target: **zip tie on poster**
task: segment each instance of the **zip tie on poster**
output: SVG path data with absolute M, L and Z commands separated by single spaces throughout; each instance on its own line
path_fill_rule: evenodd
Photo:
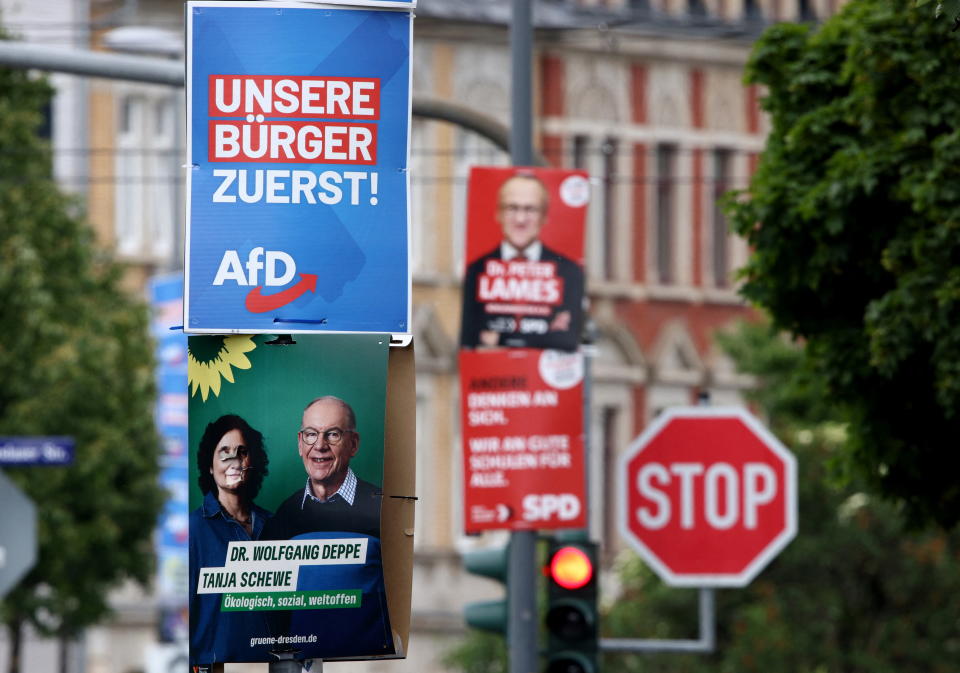
M 400 499 L 413 500 L 415 501 L 420 499 L 416 496 L 394 495 L 390 495 L 385 497 L 396 499 Z M 381 491 L 375 491 L 374 494 L 376 496 L 383 497 L 386 495 Z
M 312 319 L 304 319 L 275 317 L 273 320 L 274 324 L 279 323 L 304 324 L 317 324 L 324 325 L 328 323 L 328 318 Z M 406 333 L 400 336 L 396 337 L 391 332 L 390 347 L 398 347 L 408 345 L 413 336 L 405 338 Z
M 292 318 L 288 319 L 279 317 L 275 317 L 273 320 L 274 323 L 290 323 L 313 324 L 327 324 L 327 318 L 313 319 L 298 319 Z

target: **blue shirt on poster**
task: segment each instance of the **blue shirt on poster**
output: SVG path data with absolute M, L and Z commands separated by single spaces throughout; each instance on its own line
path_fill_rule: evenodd
M 269 629 L 263 611 L 220 612 L 222 594 L 196 594 L 200 569 L 204 567 L 220 567 L 226 564 L 228 544 L 232 541 L 247 541 L 259 539 L 270 512 L 256 505 L 252 505 L 251 518 L 253 537 L 249 535 L 243 526 L 223 511 L 215 493 L 211 491 L 205 494 L 202 505 L 190 514 L 189 562 L 190 582 L 190 622 L 191 626 L 190 665 L 196 665 L 226 662 L 268 661 L 271 645 L 251 647 L 251 638 L 269 636 Z
M 318 591 L 354 590 L 360 592 L 360 605 L 356 606 L 319 610 L 297 610 L 290 613 L 289 634 L 295 636 L 316 635 L 316 641 L 298 645 L 299 652 L 296 658 L 319 659 L 364 656 L 387 656 L 396 654 L 387 605 L 380 540 L 376 537 L 352 532 L 334 532 L 330 531 L 298 535 L 291 539 L 310 539 L 323 540 L 349 538 L 367 540 L 367 557 L 365 563 L 356 565 L 303 565 L 300 569 L 297 590 L 302 591 Z

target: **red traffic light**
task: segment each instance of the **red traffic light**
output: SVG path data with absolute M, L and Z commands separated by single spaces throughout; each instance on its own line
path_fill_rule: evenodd
M 590 558 L 582 549 L 572 546 L 567 546 L 557 550 L 551 558 L 549 566 L 549 575 L 551 579 L 563 588 L 573 590 L 582 588 L 589 583 L 593 575 L 593 564 Z

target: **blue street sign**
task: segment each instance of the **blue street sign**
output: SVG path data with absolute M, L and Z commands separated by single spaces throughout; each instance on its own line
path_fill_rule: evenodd
M 187 96 L 190 163 L 185 267 L 184 330 L 189 333 L 250 333 L 351 332 L 409 334 L 411 293 L 408 245 L 408 155 L 412 13 L 383 7 L 414 6 L 408 2 L 352 2 L 365 8 L 297 3 L 197 2 L 187 3 Z
M 75 443 L 73 437 L 59 436 L 8 436 L 0 438 L 0 466 L 8 467 L 19 466 L 62 466 L 72 464 L 74 459 Z

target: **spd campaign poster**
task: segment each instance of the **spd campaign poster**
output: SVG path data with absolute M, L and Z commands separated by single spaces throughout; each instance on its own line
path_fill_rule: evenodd
M 468 189 L 466 253 L 467 266 L 464 274 L 461 346 L 465 348 L 512 347 L 547 348 L 571 351 L 578 349 L 583 323 L 584 275 L 583 265 L 585 216 L 590 194 L 586 172 L 528 167 L 474 167 L 470 173 Z
M 532 349 L 501 349 L 490 351 L 461 351 L 459 358 L 461 381 L 464 475 L 464 530 L 469 533 L 492 529 L 552 529 L 585 527 L 587 512 L 583 417 L 582 413 L 584 365 L 582 354 Z
M 410 333 L 410 283 L 408 249 L 408 157 L 412 12 L 394 9 L 282 2 L 259 3 L 194 1 L 187 3 L 187 141 L 189 156 L 185 269 L 184 330 L 189 333 Z
M 381 549 L 380 511 L 383 497 L 385 408 L 389 335 L 299 335 L 293 345 L 269 344 L 269 335 L 195 336 L 189 337 L 189 596 L 191 665 L 237 662 L 269 662 L 277 659 L 270 653 L 292 651 L 297 659 L 319 659 L 392 657 L 398 654 L 387 606 Z

